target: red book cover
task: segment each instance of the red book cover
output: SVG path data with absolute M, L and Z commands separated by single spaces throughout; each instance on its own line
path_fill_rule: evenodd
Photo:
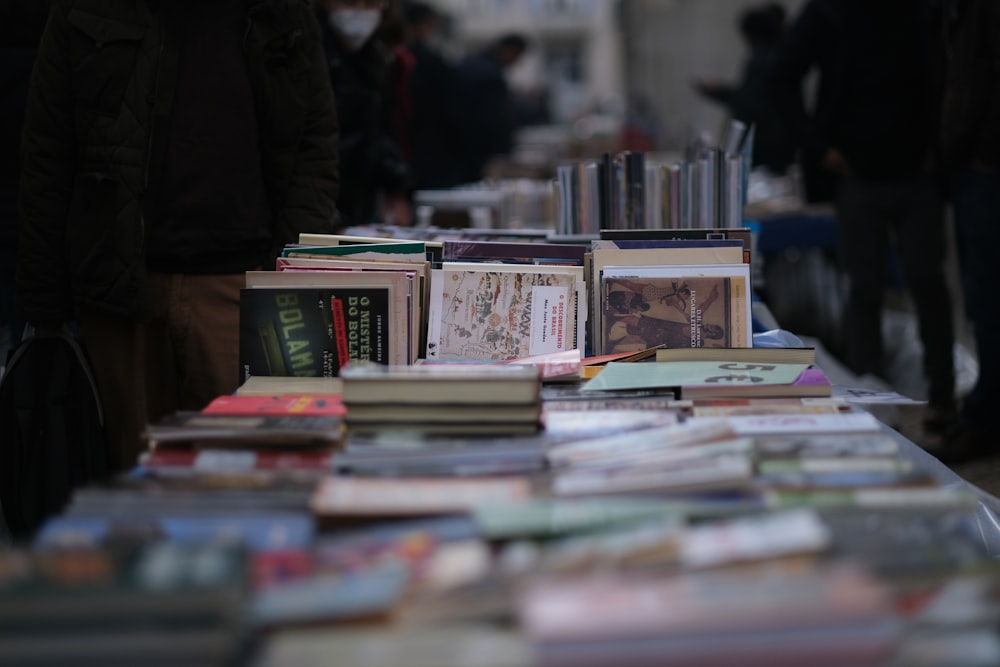
M 246 395 L 226 395 L 218 397 L 212 401 L 201 412 L 205 414 L 232 415 L 292 415 L 315 416 L 346 416 L 346 409 L 339 394 L 306 395 L 294 394 L 272 396 Z
M 344 311 L 343 300 L 336 297 L 331 300 L 331 304 L 334 332 L 334 339 L 337 353 L 338 367 L 342 367 L 349 358 L 349 349 L 347 337 L 347 328 Z

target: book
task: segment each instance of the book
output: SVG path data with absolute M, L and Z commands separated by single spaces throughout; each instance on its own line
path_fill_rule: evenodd
M 698 397 L 741 397 L 737 389 L 751 388 L 757 390 L 767 386 L 789 387 L 794 384 L 808 367 L 803 364 L 748 364 L 724 362 L 685 362 L 626 363 L 611 362 L 594 378 L 590 380 L 582 387 L 582 391 L 608 391 L 650 388 L 675 388 L 682 397 L 693 392 L 692 388 L 705 388 Z M 710 390 L 718 387 L 718 393 L 713 394 Z M 751 395 L 745 392 L 742 396 Z
M 681 397 L 686 399 L 740 397 L 764 398 L 769 397 L 808 397 L 823 398 L 832 396 L 832 384 L 820 368 L 810 367 L 803 370 L 793 382 L 786 384 L 744 384 L 740 381 L 735 381 L 722 387 L 713 385 L 693 385 L 681 387 Z M 752 367 L 767 368 L 773 365 L 763 364 L 748 364 L 743 367 L 756 378 L 759 371 Z
M 672 266 L 619 267 L 609 266 L 603 269 L 599 282 L 601 296 L 602 342 L 605 354 L 627 350 L 637 351 L 657 346 L 670 347 L 750 347 L 752 340 L 749 267 L 742 264 L 697 266 L 686 265 Z
M 327 628 L 287 631 L 270 636 L 263 644 L 257 667 L 285 667 L 292 665 L 303 667 L 318 667 L 329 662 L 330 656 L 336 656 L 339 663 L 361 667 L 387 667 L 401 665 L 408 667 L 530 667 L 537 663 L 534 649 L 528 639 L 512 629 L 499 628 L 489 624 L 462 623 L 445 625 L 422 624 L 389 629 L 356 627 L 340 629 Z
M 182 515 L 139 518 L 84 517 L 62 516 L 52 518 L 43 525 L 35 539 L 35 546 L 42 549 L 77 548 L 85 547 L 96 548 L 117 544 L 151 543 L 166 540 L 175 544 L 197 546 L 223 543 L 240 546 L 250 551 L 258 552 L 282 549 L 304 548 L 313 542 L 315 532 L 312 517 L 306 512 L 275 512 L 251 515 L 188 516 Z
M 309 256 L 353 257 L 363 259 L 385 259 L 394 260 L 408 256 L 415 257 L 421 261 L 426 260 L 426 249 L 423 241 L 393 241 L 385 243 L 359 244 L 349 245 L 306 245 L 296 244 L 285 247 L 281 253 L 281 257 Z
M 525 501 L 530 495 L 530 484 L 520 477 L 468 479 L 446 478 L 410 478 L 402 485 L 395 479 L 328 477 L 320 483 L 310 502 L 311 509 L 318 517 L 337 516 L 410 516 L 464 513 L 482 505 L 492 503 Z
M 621 249 L 599 248 L 591 251 L 587 274 L 588 286 L 590 297 L 590 341 L 594 354 L 603 354 L 610 351 L 604 349 L 603 335 L 604 329 L 602 301 L 601 279 L 606 267 L 635 267 L 675 265 L 734 264 L 743 262 L 743 249 L 734 247 L 710 248 L 699 247 L 697 248 L 663 248 Z
M 541 406 L 539 402 L 523 404 L 500 405 L 496 404 L 470 404 L 466 405 L 443 402 L 439 404 L 370 404 L 360 403 L 352 404 L 347 412 L 347 420 L 349 427 L 363 424 L 396 423 L 419 424 L 467 424 L 482 423 L 495 425 L 517 422 L 538 424 L 541 414 Z
M 813 398 L 808 397 L 796 398 L 781 397 L 775 398 L 758 398 L 717 398 L 677 400 L 672 407 L 681 411 L 686 415 L 699 417 L 780 414 L 834 414 L 850 411 L 850 407 L 844 400 L 825 397 Z
M 396 312 L 405 312 L 408 347 L 407 362 L 412 362 L 417 356 L 422 338 L 423 296 L 420 292 L 419 276 L 416 271 L 371 270 L 367 271 L 337 271 L 309 268 L 286 267 L 278 271 L 247 271 L 245 286 L 263 288 L 313 287 L 341 290 L 349 288 L 388 288 L 391 306 Z M 350 319 L 343 316 L 344 304 L 335 300 L 334 329 L 340 354 L 348 354 L 350 332 L 344 328 L 350 326 Z
M 443 241 L 443 258 L 444 262 L 459 261 L 485 261 L 534 264 L 566 264 L 582 266 L 586 248 L 578 245 L 543 243 L 481 241 L 466 239 L 455 239 Z
M 437 404 L 530 405 L 538 403 L 540 398 L 540 369 L 534 366 L 510 365 L 426 365 L 382 367 L 370 364 L 351 364 L 344 369 L 344 402 L 349 406 L 363 403 L 386 404 Z
M 283 472 L 329 472 L 333 470 L 334 453 L 329 451 L 321 450 L 268 451 L 224 450 L 209 449 L 195 450 L 157 448 L 141 457 L 140 465 L 143 469 L 160 473 L 173 471 L 182 474 L 239 475 L 256 473 Z
M 723 347 L 660 347 L 655 350 L 656 362 L 681 361 L 704 361 L 737 362 L 752 364 L 786 363 L 805 364 L 811 366 L 815 364 L 815 348 L 810 347 L 794 348 L 741 347 L 734 348 Z
M 187 445 L 199 448 L 276 448 L 281 449 L 334 447 L 340 444 L 342 436 L 342 418 L 336 415 L 305 416 L 301 415 L 272 415 L 264 414 L 242 415 L 208 414 L 190 411 L 180 411 L 146 427 L 146 439 L 151 447 Z
M 217 397 L 201 410 L 201 414 L 244 415 L 250 414 L 267 415 L 300 415 L 319 416 L 324 415 L 343 416 L 347 413 L 339 393 L 333 394 L 309 394 L 227 395 Z
M 254 375 L 335 376 L 349 360 L 368 360 L 383 364 L 408 362 L 408 318 L 404 295 L 397 295 L 389 288 L 347 287 L 343 288 L 271 287 L 265 288 L 246 288 L 241 291 L 240 316 L 240 356 L 241 376 L 244 381 Z
M 428 359 L 481 359 L 504 360 L 577 349 L 578 327 L 585 319 L 578 310 L 583 290 L 582 267 L 540 267 L 519 265 L 446 263 L 432 274 L 426 355 Z
M 236 396 L 265 396 L 270 397 L 282 395 L 341 395 L 343 386 L 340 377 L 296 377 L 255 375 L 245 379 L 235 392 Z

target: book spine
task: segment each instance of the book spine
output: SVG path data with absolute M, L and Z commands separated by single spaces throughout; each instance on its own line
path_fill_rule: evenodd
M 333 325 L 334 342 L 336 347 L 337 361 L 337 373 L 339 376 L 339 370 L 349 361 L 349 352 L 347 328 L 345 318 L 343 300 L 337 297 L 333 297 L 330 302 Z

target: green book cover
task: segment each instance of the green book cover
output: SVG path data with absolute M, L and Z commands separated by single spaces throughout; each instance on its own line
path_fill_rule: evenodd
M 610 362 L 600 373 L 583 386 L 582 391 L 605 391 L 718 385 L 779 385 L 792 384 L 808 366 L 804 364 L 749 364 L 734 362 L 672 362 L 632 363 Z
M 399 258 L 404 260 L 413 258 L 424 259 L 426 255 L 426 245 L 422 242 L 403 242 L 399 243 L 367 244 L 325 246 L 294 246 L 283 248 L 282 257 L 301 255 L 326 255 L 331 257 L 374 258 L 386 259 Z

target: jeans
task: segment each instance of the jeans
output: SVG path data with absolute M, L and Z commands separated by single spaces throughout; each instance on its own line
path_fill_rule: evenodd
M 975 386 L 965 401 L 964 416 L 968 421 L 983 425 L 990 417 L 989 412 L 999 406 L 1000 394 L 1000 291 L 998 287 L 998 249 L 1000 245 L 1000 172 L 970 165 L 953 178 L 952 192 L 961 280 L 966 312 L 972 326 L 979 363 L 979 375 Z
M 944 274 L 945 244 L 944 202 L 939 188 L 933 178 L 920 176 L 886 183 L 870 183 L 849 179 L 840 184 L 836 201 L 842 265 L 849 282 L 845 312 L 847 363 L 856 373 L 884 374 L 881 317 L 891 243 L 895 247 L 908 291 L 914 304 L 923 350 L 923 368 L 929 382 L 931 402 L 952 400 L 954 392 L 953 346 L 954 340 L 951 299 Z

